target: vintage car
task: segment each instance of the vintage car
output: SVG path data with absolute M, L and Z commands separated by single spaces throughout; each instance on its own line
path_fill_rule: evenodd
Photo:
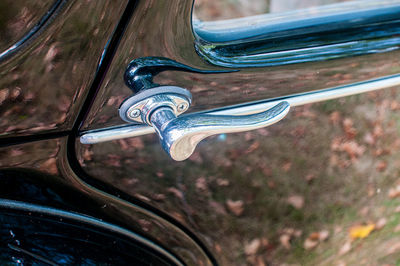
M 217 20 L 193 19 L 193 0 L 150 0 L 90 1 L 46 0 L 40 1 L 4 0 L 0 4 L 0 217 L 1 225 L 0 264 L 5 265 L 282 265 L 394 265 L 400 261 L 400 185 L 399 181 L 400 149 L 400 61 L 400 0 L 375 0 L 351 1 L 289 11 Z

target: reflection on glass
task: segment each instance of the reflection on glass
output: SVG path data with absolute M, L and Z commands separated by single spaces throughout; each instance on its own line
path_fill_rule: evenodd
M 194 18 L 205 21 L 226 19 L 257 15 L 268 13 L 274 13 L 291 11 L 300 9 L 316 7 L 324 5 L 346 2 L 359 2 L 361 1 L 339 0 L 254 0 L 250 1 L 242 0 L 195 0 L 194 9 Z

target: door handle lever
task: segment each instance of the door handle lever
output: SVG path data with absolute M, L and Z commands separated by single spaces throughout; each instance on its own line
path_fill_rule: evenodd
M 194 151 L 198 143 L 205 138 L 216 134 L 240 132 L 252 130 L 266 127 L 279 121 L 286 116 L 290 107 L 289 103 L 284 101 L 276 105 L 270 109 L 260 113 L 255 114 L 238 116 L 222 115 L 191 114 L 180 117 L 176 117 L 170 108 L 160 108 L 155 111 L 151 117 L 151 122 L 157 133 L 160 138 L 161 143 L 164 149 L 174 160 L 179 161 L 187 159 Z
M 169 154 L 171 158 L 177 161 L 181 161 L 187 159 L 194 151 L 198 143 L 205 138 L 216 134 L 240 132 L 252 130 L 268 126 L 273 124 L 279 121 L 286 116 L 290 108 L 290 104 L 285 101 L 279 103 L 267 110 L 256 114 L 235 116 L 230 115 L 191 114 L 177 117 L 187 110 L 191 103 L 191 94 L 186 90 L 178 87 L 170 86 L 161 86 L 137 94 L 126 100 L 120 107 L 119 112 L 122 119 L 129 122 L 137 122 L 147 124 L 155 129 L 164 150 Z

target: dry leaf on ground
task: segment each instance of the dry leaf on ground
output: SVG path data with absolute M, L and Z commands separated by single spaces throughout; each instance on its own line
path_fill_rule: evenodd
M 287 198 L 287 202 L 292 206 L 297 209 L 299 209 L 303 208 L 304 204 L 304 197 L 299 195 L 293 195 Z
M 366 237 L 374 230 L 376 225 L 372 223 L 371 224 L 363 225 L 358 225 L 354 226 L 349 229 L 349 234 L 352 239 L 360 238 L 361 239 Z
M 383 161 L 379 161 L 377 164 L 376 168 L 379 172 L 383 172 L 387 167 L 387 162 Z
M 285 247 L 286 249 L 290 249 L 291 246 L 290 241 L 291 238 L 289 234 L 282 234 L 280 237 L 280 242 L 284 248 Z
M 244 209 L 244 204 L 242 200 L 232 201 L 234 200 L 228 199 L 226 202 L 226 204 L 228 208 L 231 212 L 237 216 L 239 216 L 243 213 Z
M 245 245 L 244 250 L 246 255 L 255 255 L 259 249 L 261 244 L 261 243 L 260 239 L 256 238 L 257 239 L 254 239 Z
M 394 228 L 394 232 L 396 233 L 400 232 L 400 224 L 398 225 Z
M 339 251 L 339 255 L 343 255 L 347 253 L 351 250 L 351 241 L 347 241 L 340 249 Z
M 178 198 L 182 200 L 184 197 L 183 192 L 178 189 L 174 187 L 171 187 L 167 189 L 167 191 L 173 194 Z
M 319 232 L 319 241 L 322 241 L 320 242 L 327 240 L 329 238 L 329 234 L 330 235 L 328 230 L 323 230 Z
M 400 196 L 400 185 L 397 185 L 396 187 L 389 189 L 388 196 L 391 198 L 396 198 Z
M 378 230 L 382 229 L 386 224 L 387 223 L 387 219 L 383 217 L 381 218 L 376 222 L 375 229 Z
M 309 250 L 315 248 L 318 244 L 319 243 L 318 240 L 315 240 L 308 238 L 304 241 L 303 247 L 305 248 L 303 249 Z
M 196 184 L 195 182 L 196 189 L 203 191 L 204 191 L 208 190 L 207 181 L 204 177 L 199 177 L 201 178 L 196 179 Z
M 349 140 L 350 139 L 354 138 L 357 133 L 357 132 L 353 125 L 354 125 L 353 121 L 349 118 L 345 118 L 343 121 L 343 128 L 346 134 L 346 136 Z
M 306 250 L 312 249 L 316 247 L 319 243 L 324 241 L 328 239 L 329 235 L 329 231 L 327 230 L 323 230 L 319 232 L 314 232 L 309 235 L 305 241 L 303 245 Z
M 399 242 L 397 243 L 396 243 L 390 246 L 390 248 L 388 250 L 387 254 L 390 255 L 388 254 L 398 253 L 400 250 L 400 242 Z

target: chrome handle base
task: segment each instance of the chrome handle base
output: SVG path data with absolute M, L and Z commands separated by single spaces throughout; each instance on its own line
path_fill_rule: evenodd
M 226 133 L 242 132 L 266 127 L 279 121 L 286 116 L 290 108 L 290 103 L 283 101 L 266 111 L 257 114 L 238 116 L 218 115 L 196 114 L 191 114 L 176 118 L 173 110 L 167 107 L 158 109 L 151 115 L 151 123 L 159 137 L 163 148 L 174 160 L 179 161 L 187 159 L 194 151 L 198 143 L 205 138 L 212 135 Z

